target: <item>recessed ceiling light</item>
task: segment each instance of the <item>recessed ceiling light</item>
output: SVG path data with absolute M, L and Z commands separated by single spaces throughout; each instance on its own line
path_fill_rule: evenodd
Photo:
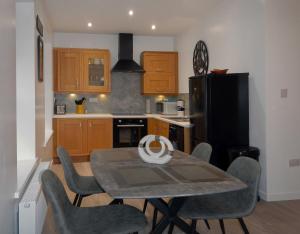
M 89 25 L 87 26 L 91 28 L 92 27 L 92 23 L 90 22 L 89 21 L 87 25 Z
M 133 10 L 129 10 L 128 14 L 131 16 L 134 14 Z
M 156 25 L 153 24 L 151 27 L 152 30 L 155 30 L 156 29 Z

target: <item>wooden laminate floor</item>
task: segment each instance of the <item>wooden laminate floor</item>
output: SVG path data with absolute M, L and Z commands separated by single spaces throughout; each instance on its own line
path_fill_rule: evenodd
M 251 234 L 300 234 L 300 200 L 296 201 L 272 202 L 266 202 L 262 201 L 258 203 L 254 212 L 251 216 L 245 218 L 245 221 Z M 83 199 L 82 206 L 95 206 L 106 205 L 112 200 L 108 195 L 104 194 L 102 195 L 94 195 Z M 198 222 L 197 230 L 203 234 L 216 234 L 221 232 L 218 221 L 210 220 L 211 230 L 207 229 L 202 221 Z M 226 233 L 231 234 L 236 234 L 243 233 L 242 229 L 241 229 L 237 220 L 225 220 L 225 225 Z M 68 190 L 65 182 L 61 165 L 56 164 L 52 166 L 52 170 L 56 172 L 59 177 L 63 182 L 68 193 L 70 199 L 72 202 L 74 198 L 74 194 Z M 75 166 L 80 175 L 92 175 L 89 162 L 85 162 L 83 163 L 76 163 Z M 50 234 L 55 233 L 53 226 L 53 218 L 50 212 L 48 212 L 43 231 L 44 234 Z M 133 199 L 131 200 L 125 200 L 125 203 L 132 205 L 142 210 L 144 200 Z M 144 233 L 149 233 L 153 209 L 151 205 L 149 205 L 146 214 L 149 224 Z M 174 229 L 174 233 L 182 233 L 179 229 Z

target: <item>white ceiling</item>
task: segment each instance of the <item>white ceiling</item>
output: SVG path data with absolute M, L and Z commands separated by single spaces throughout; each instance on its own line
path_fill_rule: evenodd
M 205 12 L 209 11 L 210 7 L 213 7 L 218 0 L 44 0 L 53 28 L 55 32 L 72 32 L 105 33 L 114 33 L 125 32 L 143 35 L 175 35 L 182 32 L 191 25 L 195 23 Z M 131 8 L 135 14 L 131 17 L 127 14 Z M 153 32 L 151 28 L 152 23 L 156 25 L 157 29 Z M 86 26 L 90 20 L 93 24 L 91 29 Z

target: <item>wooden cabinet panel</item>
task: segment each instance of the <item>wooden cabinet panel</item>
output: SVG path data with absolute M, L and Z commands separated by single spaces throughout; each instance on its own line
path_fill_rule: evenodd
M 57 134 L 56 132 L 57 141 L 56 146 L 61 146 L 65 147 L 72 156 L 81 155 L 82 155 L 86 154 L 87 150 L 86 145 L 86 137 L 85 137 L 87 133 L 86 122 L 85 120 L 77 119 L 59 119 L 57 122 L 57 130 L 56 128 Z
M 88 147 L 88 153 L 95 149 L 112 148 L 113 144 L 113 130 L 112 119 L 93 119 L 87 121 L 88 125 L 88 133 L 87 137 Z
M 76 50 L 76 51 L 70 49 L 70 50 L 66 49 L 68 50 L 58 50 L 58 54 L 57 56 L 58 60 L 57 64 L 58 68 L 57 73 L 58 87 L 58 91 L 78 91 L 80 88 L 81 72 L 80 67 L 81 65 L 80 52 Z
M 83 89 L 87 91 L 108 92 L 110 91 L 110 55 L 108 50 L 97 50 L 93 51 L 84 51 L 82 52 L 83 62 Z
M 176 93 L 177 92 L 175 79 L 176 79 L 175 75 L 170 73 L 160 74 L 152 72 L 148 72 L 148 73 L 144 75 L 144 84 L 143 82 L 145 94 L 146 93 L 153 94 L 153 93 L 166 94 Z
M 59 92 L 88 92 L 107 93 L 111 91 L 110 70 L 110 54 L 109 50 L 87 49 L 65 48 L 54 48 L 54 59 L 53 63 L 54 67 L 54 91 Z
M 178 52 L 143 52 L 141 62 L 142 60 L 142 65 L 145 71 L 143 76 L 142 89 L 142 93 L 147 95 L 154 94 L 178 94 Z
M 146 71 L 153 72 L 165 72 L 169 73 L 173 72 L 175 64 L 175 57 L 169 54 L 158 54 L 152 53 L 150 54 L 146 54 L 144 58 L 144 68 Z
M 159 121 L 158 126 L 158 131 L 159 135 L 163 136 L 167 138 L 169 138 L 169 123 L 164 121 Z

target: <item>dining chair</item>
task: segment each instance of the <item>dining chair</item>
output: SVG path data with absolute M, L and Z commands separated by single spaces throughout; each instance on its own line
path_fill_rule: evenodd
M 199 159 L 209 163 L 212 151 L 212 146 L 209 144 L 205 142 L 201 142 L 203 143 L 199 143 L 192 152 L 191 154 Z M 156 224 L 158 212 L 158 210 L 156 207 L 154 210 L 152 222 L 152 230 L 153 230 Z M 143 213 L 145 213 L 147 208 L 148 201 L 149 200 L 145 199 L 143 209 Z M 204 220 L 205 223 L 208 229 L 210 229 L 210 226 L 207 220 Z M 171 228 L 172 230 L 172 227 Z
M 104 233 L 110 234 L 129 233 L 137 233 L 145 228 L 147 222 L 143 213 L 134 207 L 127 205 L 115 205 L 92 207 L 83 207 L 85 208 L 77 207 L 72 205 L 61 182 L 54 172 L 48 169 L 42 172 L 41 179 L 42 189 L 46 199 L 50 212 L 53 216 L 55 223 L 55 228 L 58 233 L 65 234 L 81 234 Z
M 196 229 L 196 220 L 201 219 L 218 219 L 221 227 L 222 233 L 225 234 L 224 219 L 238 219 L 239 222 L 245 234 L 248 234 L 249 232 L 243 218 L 250 215 L 253 211 L 256 205 L 257 199 L 257 194 L 261 171 L 259 163 L 251 158 L 245 157 L 239 157 L 229 166 L 227 173 L 241 180 L 247 185 L 246 189 L 230 192 L 209 195 L 192 197 L 187 199 L 187 200 L 179 211 L 179 216 L 183 218 L 192 220 L 191 233 L 193 233 Z
M 195 148 L 191 154 L 192 155 L 203 161 L 208 162 L 210 161 L 210 159 L 212 151 L 212 146 L 210 144 L 203 142 L 199 144 L 195 147 Z
M 83 198 L 94 194 L 103 193 L 105 192 L 97 182 L 94 176 L 82 176 L 78 174 L 74 166 L 67 150 L 60 146 L 58 147 L 57 148 L 57 154 L 59 158 L 62 165 L 64 171 L 64 175 L 68 186 L 70 190 L 76 194 L 73 203 L 74 206 L 76 206 L 80 207 Z M 123 201 L 119 199 L 117 199 L 112 201 L 112 205 L 113 204 L 123 203 Z

